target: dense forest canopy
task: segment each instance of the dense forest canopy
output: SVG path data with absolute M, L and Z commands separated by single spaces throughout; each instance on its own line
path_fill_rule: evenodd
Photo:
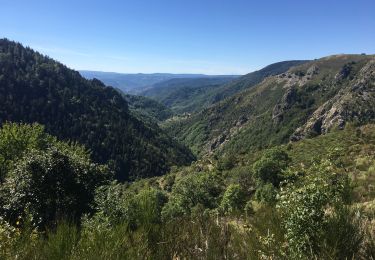
M 178 114 L 195 112 L 203 109 L 203 108 L 212 104 L 212 96 L 216 94 L 217 90 L 223 85 L 234 80 L 238 77 L 214 76 L 201 78 L 176 78 L 154 84 L 153 86 L 141 92 L 140 94 L 151 98 L 165 105 Z
M 73 140 L 85 145 L 92 151 L 93 159 L 100 163 L 108 163 L 116 172 L 117 179 L 124 180 L 160 175 L 166 172 L 171 165 L 177 165 L 188 164 L 193 158 L 188 149 L 172 140 L 155 125 L 153 127 L 147 126 L 129 113 L 128 105 L 124 98 L 115 90 L 106 86 L 97 79 L 87 80 L 81 77 L 80 74 L 53 60 L 19 44 L 3 38 L 0 42 L 0 124 L 7 121 L 29 123 L 38 122 L 46 127 L 46 131 L 64 140 Z

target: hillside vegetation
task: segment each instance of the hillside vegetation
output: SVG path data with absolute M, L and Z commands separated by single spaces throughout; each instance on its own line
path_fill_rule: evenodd
M 189 88 L 212 90 L 219 95 L 212 104 L 202 103 L 205 95 L 192 91 L 185 105 L 178 93 L 171 102 L 186 110 L 190 102 L 208 107 L 200 111 L 175 115 L 169 108 L 149 98 L 129 95 L 104 85 L 101 81 L 84 79 L 78 73 L 53 60 L 19 44 L 3 39 L 0 46 L 0 259 L 239 259 L 307 259 L 375 259 L 375 55 L 335 55 L 312 61 L 294 61 L 275 64 L 226 84 L 214 87 L 202 86 L 200 81 Z M 199 158 L 195 158 L 189 149 L 170 136 L 175 137 L 190 147 Z M 170 134 L 158 127 L 160 123 Z
M 62 165 L 58 156 L 49 155 L 49 146 L 44 148 L 34 144 L 43 143 L 43 138 L 51 138 L 37 131 L 30 142 L 16 150 L 21 156 L 12 156 L 13 163 L 7 169 L 0 199 L 3 207 L 0 235 L 1 246 L 0 254 L 2 258 L 41 259 L 169 259 L 177 258 L 198 259 L 308 259 L 373 259 L 375 255 L 374 233 L 375 199 L 374 187 L 375 183 L 375 125 L 368 125 L 361 127 L 348 127 L 344 130 L 255 153 L 225 158 L 199 160 L 193 166 L 176 169 L 166 176 L 142 180 L 129 184 L 110 183 L 110 177 L 100 178 L 90 188 L 102 183 L 93 197 L 89 197 L 92 207 L 82 207 L 86 213 L 79 225 L 71 221 L 52 221 L 56 215 L 47 214 L 58 209 L 59 216 L 67 216 L 69 207 L 75 205 L 68 201 L 64 204 L 59 198 L 71 192 L 65 184 L 59 184 L 61 192 L 44 207 L 38 207 L 32 202 L 35 196 L 39 199 L 52 195 L 49 190 L 41 189 L 48 183 L 60 182 L 58 169 L 69 169 L 69 163 L 81 163 L 73 159 L 66 159 Z M 8 125 L 0 133 L 0 139 L 9 143 L 13 138 L 5 133 L 9 131 L 18 132 L 18 140 L 27 140 L 30 131 L 23 131 L 24 126 Z M 36 181 L 33 187 L 21 183 L 29 183 L 28 175 L 39 181 L 38 172 L 30 164 L 37 165 L 49 178 L 49 182 Z M 106 168 L 92 165 L 93 169 L 86 173 L 92 176 L 105 176 Z M 74 149 L 81 149 L 77 156 L 83 160 L 82 149 L 56 144 L 58 154 L 60 147 L 65 147 L 68 158 Z M 39 193 L 24 197 L 30 189 L 40 189 Z M 32 211 L 24 211 L 19 201 L 26 204 Z M 10 200 L 10 192 L 23 199 Z M 44 160 L 52 160 L 52 169 L 46 166 Z M 32 148 L 47 152 L 38 155 Z M 27 169 L 27 176 L 16 174 Z M 40 216 L 41 222 L 35 222 L 34 216 Z M 46 226 L 50 227 L 47 232 L 41 232 Z M 77 170 L 77 176 L 83 173 Z
M 289 61 L 284 61 L 271 64 L 257 71 L 252 72 L 247 74 L 236 80 L 225 84 L 215 91 L 215 92 L 211 98 L 211 103 L 216 103 L 241 91 L 252 87 L 264 80 L 267 76 L 277 75 L 285 72 L 294 66 L 308 62 L 307 60 L 293 60 Z
M 172 109 L 177 114 L 189 113 L 199 111 L 203 108 L 206 107 L 212 103 L 212 97 L 216 94 L 216 89 L 220 88 L 223 84 L 227 83 L 238 78 L 234 76 L 230 77 L 223 76 L 219 77 L 211 76 L 213 77 L 197 78 L 173 79 L 155 84 L 150 88 L 140 93 L 140 94 L 154 99 L 162 103 Z
M 159 175 L 166 173 L 171 165 L 178 165 L 189 164 L 194 158 L 188 149 L 173 140 L 156 126 L 146 125 L 129 113 L 128 104 L 117 91 L 106 86 L 98 80 L 86 80 L 78 73 L 53 60 L 17 43 L 2 39 L 0 43 L 0 125 L 6 121 L 32 123 L 37 122 L 44 125 L 47 132 L 52 134 L 63 140 L 69 140 L 76 141 L 87 146 L 92 152 L 93 160 L 99 163 L 108 163 L 115 172 L 118 179 L 126 180 Z
M 171 108 L 174 112 L 178 114 L 198 112 L 214 104 L 241 91 L 252 87 L 260 82 L 265 78 L 272 75 L 276 75 L 284 72 L 293 66 L 305 63 L 306 61 L 285 61 L 272 64 L 261 69 L 238 78 L 234 76 L 229 77 L 227 76 L 199 78 L 193 79 L 173 79 L 153 85 L 151 88 L 139 93 L 152 98 L 162 103 Z
M 230 97 L 198 113 L 193 114 L 189 117 L 172 120 L 165 124 L 165 128 L 174 136 L 187 145 L 197 154 L 201 155 L 214 152 L 223 153 L 242 153 L 287 142 L 326 133 L 335 128 L 342 128 L 348 121 L 359 125 L 375 120 L 374 101 L 374 56 L 358 55 L 339 55 L 324 58 L 293 67 L 286 72 L 278 75 L 268 77 L 259 84 Z
M 121 92 L 122 95 L 128 103 L 129 109 L 135 116 L 141 119 L 146 122 L 152 122 L 157 123 L 166 120 L 174 115 L 174 113 L 171 109 L 164 105 L 150 98 L 142 96 L 135 95 L 125 94 Z

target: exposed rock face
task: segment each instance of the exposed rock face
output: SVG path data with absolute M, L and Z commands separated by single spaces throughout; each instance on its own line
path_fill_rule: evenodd
M 296 88 L 291 86 L 287 90 L 279 102 L 273 109 L 272 115 L 272 119 L 275 124 L 277 124 L 281 122 L 283 118 L 283 116 L 286 110 L 287 110 L 293 105 L 297 98 L 297 92 Z
M 240 127 L 241 126 L 247 122 L 248 120 L 249 119 L 245 116 L 240 116 L 240 117 L 234 124 L 234 126 Z
M 294 86 L 302 86 L 306 84 L 311 78 L 312 76 L 317 74 L 319 70 L 316 66 L 312 66 L 309 70 L 309 73 L 305 73 L 301 71 L 293 72 L 287 72 L 276 76 L 276 83 L 283 83 L 286 89 L 287 88 Z
M 361 121 L 375 121 L 375 59 L 372 59 L 363 67 L 355 78 L 350 81 L 348 85 L 340 90 L 338 94 L 318 108 L 307 121 L 306 124 L 296 130 L 291 139 L 293 141 L 299 140 L 305 137 L 320 134 L 324 134 L 334 128 L 342 129 L 348 121 L 357 122 L 361 123 Z M 349 75 L 350 71 L 349 67 L 346 64 L 341 71 L 336 75 L 335 79 L 341 79 L 345 78 Z
M 208 152 L 210 152 L 210 153 L 219 148 L 223 145 L 233 136 L 247 123 L 249 119 L 245 116 L 241 115 L 234 123 L 233 121 L 232 127 L 228 130 L 221 134 L 210 142 L 207 147 Z
M 245 152 L 283 143 L 289 139 L 296 140 L 314 135 L 324 134 L 333 129 L 342 128 L 349 123 L 362 124 L 375 123 L 375 89 L 374 85 L 375 55 L 335 55 L 312 61 L 293 67 L 288 70 L 276 75 L 269 76 L 255 86 L 229 97 L 199 113 L 193 114 L 189 120 L 176 122 L 179 126 L 171 131 L 180 140 L 184 140 L 200 154 L 225 153 L 235 150 Z
M 342 80 L 348 77 L 352 69 L 352 64 L 347 64 L 345 65 L 344 65 L 342 69 L 335 75 L 335 79 L 339 81 L 340 80 Z
M 316 65 L 312 65 L 307 71 L 307 75 L 311 76 L 319 74 L 319 67 Z
M 227 138 L 227 134 L 225 133 L 222 134 L 216 138 L 209 144 L 208 151 L 211 152 L 218 148 L 220 146 L 225 142 Z

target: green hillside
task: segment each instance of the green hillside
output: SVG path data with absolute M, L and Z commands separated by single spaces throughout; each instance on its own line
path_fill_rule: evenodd
M 127 180 L 164 174 L 173 165 L 189 164 L 194 158 L 188 149 L 173 140 L 155 125 L 150 127 L 129 113 L 128 104 L 116 90 L 106 86 L 98 80 L 86 80 L 78 73 L 53 60 L 17 43 L 2 39 L 0 43 L 0 125 L 7 121 L 16 122 L 32 123 L 37 122 L 45 126 L 47 132 L 52 134 L 63 140 L 76 141 L 84 145 L 92 151 L 94 161 L 101 163 L 107 163 L 115 170 L 117 178 L 121 180 Z
M 155 84 L 151 88 L 140 93 L 142 95 L 152 98 L 169 107 L 177 114 L 189 113 L 201 110 L 201 109 L 210 105 L 212 101 L 211 97 L 215 95 L 217 89 L 222 85 L 228 82 L 235 80 L 237 77 L 234 76 L 230 77 L 224 77 L 226 76 L 218 77 L 212 76 L 212 77 L 188 79 L 173 79 Z
M 168 121 L 165 126 L 169 132 L 187 145 L 197 154 L 201 155 L 214 152 L 245 153 L 249 151 L 283 143 L 328 132 L 332 129 L 341 127 L 350 122 L 361 124 L 374 121 L 375 117 L 374 105 L 374 57 L 363 55 L 336 55 L 309 62 L 293 67 L 286 72 L 278 75 L 269 77 L 253 88 L 247 89 L 222 101 L 200 112 L 187 117 Z
M 284 61 L 271 64 L 257 71 L 252 72 L 247 74 L 236 80 L 222 86 L 216 90 L 214 94 L 211 98 L 211 103 L 216 103 L 241 91 L 252 87 L 259 83 L 267 77 L 270 76 L 280 74 L 287 71 L 289 69 L 294 66 L 308 62 L 305 60 L 292 60 L 290 61 Z
M 22 205 L 31 205 L 29 216 L 40 216 L 39 229 L 51 223 L 56 216 L 48 213 L 59 207 L 60 213 L 70 213 L 69 206 L 77 210 L 76 201 L 62 200 L 65 204 L 59 201 L 63 195 L 80 196 L 71 191 L 67 182 L 61 183 L 56 171 L 60 157 L 50 155 L 50 147 L 57 147 L 57 152 L 68 157 L 65 169 L 72 165 L 84 169 L 90 165 L 84 162 L 89 161 L 81 147 L 72 147 L 40 132 L 38 126 L 7 126 L 0 131 L 0 141 L 13 141 L 8 132 L 16 132 L 19 140 L 29 140 L 21 150 L 33 146 L 40 151 L 36 156 L 29 152 L 24 158 L 12 158 L 17 168 L 10 167 L 10 172 L 0 193 L 0 203 L 3 216 L 17 227 L 16 231 L 2 219 L 0 234 L 0 240 L 4 246 L 0 253 L 1 258 L 12 259 L 19 255 L 34 259 L 68 258 L 73 259 L 172 259 L 176 256 L 189 259 L 220 259 L 224 255 L 229 259 L 371 259 L 375 256 L 373 224 L 375 205 L 374 187 L 375 183 L 375 126 L 370 124 L 360 127 L 347 126 L 342 130 L 337 130 L 324 135 L 253 153 L 232 156 L 229 163 L 224 157 L 199 160 L 190 166 L 176 169 L 164 176 L 140 180 L 129 184 L 110 183 L 102 177 L 107 168 L 92 164 L 87 174 L 99 178 L 89 186 L 80 188 L 89 190 L 89 205 L 79 200 L 80 210 L 70 212 L 74 214 L 92 213 L 89 217 L 84 217 L 79 228 L 75 223 L 59 222 L 56 228 L 49 229 L 43 233 L 26 225 L 27 216 L 22 211 Z M 32 163 L 39 166 L 45 176 L 55 176 L 60 192 L 55 194 L 53 189 L 48 189 L 22 197 L 25 192 L 42 187 L 48 183 L 31 167 L 25 167 Z M 78 179 L 86 178 L 85 171 L 77 171 L 73 173 Z M 21 184 L 30 182 L 29 176 L 39 181 L 32 187 Z M 44 207 L 40 207 L 31 200 L 49 198 L 44 201 Z M 25 168 L 27 176 L 14 174 Z M 43 148 L 44 139 L 51 140 L 50 145 Z M 23 217 L 16 219 L 10 217 L 13 212 Z M 51 161 L 52 167 L 46 167 L 44 161 Z M 8 195 L 12 192 L 17 195 L 14 200 Z M 93 197 L 93 187 L 101 185 L 96 191 Z M 24 227 L 22 232 L 17 231 L 20 226 Z M 76 185 L 80 184 L 71 180 Z
M 268 76 L 280 74 L 288 70 L 290 67 L 305 63 L 306 61 L 285 61 L 272 64 L 261 69 L 238 78 L 234 77 L 224 77 L 226 76 L 208 78 L 188 79 L 174 79 L 156 84 L 149 89 L 140 94 L 153 98 L 171 108 L 174 112 L 178 114 L 198 112 L 212 105 L 245 89 L 247 89 L 259 83 Z
M 229 92 L 201 111 L 176 115 L 163 104 L 146 97 L 129 95 L 105 85 L 97 79 L 86 80 L 78 73 L 53 60 L 19 44 L 3 39 L 0 46 L 0 259 L 307 259 L 375 259 L 375 106 L 375 55 L 335 55 L 308 62 L 280 63 L 267 68 L 272 71 L 284 71 L 276 75 L 250 74 L 233 82 L 210 88 L 214 93 L 223 88 Z M 173 96 L 174 104 L 192 103 L 194 94 L 198 105 L 202 104 L 198 92 L 190 91 L 192 96 Z M 188 88 L 210 90 L 199 81 Z M 198 159 L 178 141 L 183 142 L 193 150 Z M 169 133 L 159 128 L 159 123 Z
M 127 102 L 130 110 L 133 114 L 144 121 L 149 122 L 153 122 L 157 123 L 165 120 L 173 116 L 174 114 L 172 110 L 166 106 L 150 98 L 142 96 L 126 94 L 121 93 Z

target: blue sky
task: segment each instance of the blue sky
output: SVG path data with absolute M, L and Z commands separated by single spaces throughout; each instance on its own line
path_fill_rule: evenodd
M 317 0 L 313 1 L 293 0 L 255 1 L 247 0 L 148 0 L 120 1 L 108 0 L 104 1 L 68 0 L 53 1 L 25 0 L 0 0 L 0 36 L 18 41 L 54 58 L 75 69 L 81 69 L 136 73 L 168 72 L 177 73 L 236 74 L 244 74 L 274 62 L 293 59 L 313 59 L 332 54 L 343 53 L 375 53 L 375 0 Z

